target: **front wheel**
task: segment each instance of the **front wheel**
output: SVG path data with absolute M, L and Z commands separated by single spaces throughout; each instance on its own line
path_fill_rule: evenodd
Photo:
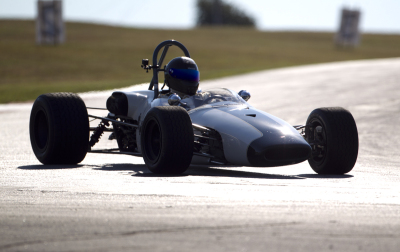
M 150 171 L 154 173 L 179 174 L 187 170 L 191 162 L 193 153 L 194 139 L 193 130 L 191 120 L 186 110 L 181 107 L 175 106 L 165 106 L 160 107 L 154 107 L 148 112 L 141 127 L 141 147 L 144 160 Z
M 39 161 L 44 164 L 76 164 L 81 162 L 86 156 L 88 147 L 89 131 L 89 126 L 87 110 L 83 101 L 78 95 L 71 93 L 50 93 L 41 95 L 35 100 L 31 111 L 29 128 L 30 132 L 30 138 L 33 151 Z
M 305 138 L 312 148 L 312 154 L 308 161 L 313 170 L 319 174 L 344 174 L 350 172 L 353 168 L 356 162 L 358 154 L 358 133 L 355 121 L 350 112 L 340 107 L 330 107 L 326 108 L 319 108 L 312 111 L 307 120 L 306 125 Z

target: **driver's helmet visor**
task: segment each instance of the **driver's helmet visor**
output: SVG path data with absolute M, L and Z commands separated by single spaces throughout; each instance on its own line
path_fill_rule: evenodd
M 196 82 L 199 82 L 200 78 L 200 73 L 198 70 L 190 69 L 182 69 L 173 68 L 169 69 L 169 74 L 173 77 L 178 79 Z

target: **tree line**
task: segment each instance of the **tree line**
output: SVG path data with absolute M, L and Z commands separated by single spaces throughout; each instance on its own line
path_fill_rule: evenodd
M 255 27 L 255 19 L 247 14 L 243 11 L 236 7 L 221 0 L 197 0 L 197 26 L 221 26 L 225 25 L 232 26 L 240 26 Z

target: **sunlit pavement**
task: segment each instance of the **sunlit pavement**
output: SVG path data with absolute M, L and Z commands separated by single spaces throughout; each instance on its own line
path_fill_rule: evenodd
M 36 159 L 30 147 L 28 126 L 31 103 L 1 105 L 2 127 L 0 147 L 0 238 L 0 251 L 267 251 L 397 251 L 400 246 L 400 146 L 400 59 L 392 59 L 324 64 L 267 71 L 203 82 L 202 90 L 213 87 L 227 87 L 237 91 L 246 88 L 251 94 L 250 104 L 294 124 L 304 124 L 308 115 L 315 107 L 342 106 L 351 111 L 357 123 L 360 142 L 359 158 L 353 171 L 343 176 L 320 176 L 315 174 L 306 162 L 297 165 L 275 168 L 222 167 L 191 166 L 182 176 L 161 176 L 150 173 L 141 158 L 123 155 L 102 155 L 89 153 L 83 162 L 76 166 L 43 166 Z M 111 92 L 82 93 L 87 106 L 105 107 L 105 101 Z M 105 133 L 100 143 L 104 146 L 114 146 Z

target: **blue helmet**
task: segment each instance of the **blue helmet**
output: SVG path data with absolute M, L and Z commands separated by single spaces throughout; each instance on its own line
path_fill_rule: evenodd
M 165 82 L 167 86 L 171 89 L 191 96 L 192 95 L 196 94 L 199 84 L 200 77 L 200 73 L 196 64 L 193 59 L 186 57 L 178 57 L 171 60 L 167 65 L 165 69 Z

